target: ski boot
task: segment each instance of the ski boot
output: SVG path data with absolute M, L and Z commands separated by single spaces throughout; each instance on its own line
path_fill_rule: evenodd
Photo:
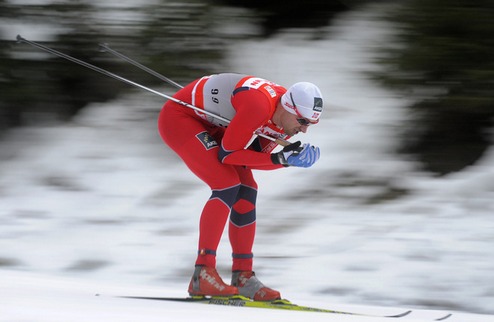
M 196 266 L 191 281 L 189 285 L 188 291 L 191 296 L 228 296 L 239 295 L 237 287 L 232 286 L 225 284 L 219 275 L 216 269 L 212 267 L 200 266 Z
M 272 301 L 276 300 L 281 299 L 281 294 L 277 291 L 267 287 L 263 284 L 258 279 L 253 271 L 234 271 L 232 274 L 232 285 L 237 287 L 240 295 L 251 298 L 256 301 Z

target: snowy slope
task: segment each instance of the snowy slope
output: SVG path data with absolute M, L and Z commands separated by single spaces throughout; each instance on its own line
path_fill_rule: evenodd
M 256 320 L 263 321 L 300 321 L 307 318 L 313 321 L 329 321 L 370 322 L 387 321 L 391 318 L 323 313 L 303 312 L 250 308 L 232 307 L 186 303 L 141 300 L 120 298 L 119 295 L 132 295 L 163 296 L 163 294 L 181 296 L 174 290 L 166 288 L 125 286 L 121 284 L 117 286 L 90 282 L 79 279 L 71 279 L 30 273 L 2 271 L 2 292 L 0 296 L 0 321 L 72 322 L 101 321 L 111 321 L 128 322 L 143 321 L 149 322 L 158 321 L 227 321 L 234 320 L 239 322 Z M 358 314 L 381 315 L 394 315 L 408 310 L 400 308 L 388 308 L 330 304 L 312 299 L 311 303 L 323 307 L 354 312 Z M 390 319 L 409 322 L 430 321 L 444 317 L 451 312 L 416 310 L 402 318 Z M 492 321 L 492 316 L 455 312 L 445 320 L 452 322 L 467 320 L 473 322 Z M 101 290 L 101 293 L 94 293 L 95 289 Z
M 299 304 L 325 308 L 385 311 L 391 314 L 407 309 L 420 310 L 402 320 L 425 321 L 455 310 L 451 321 L 493 321 L 493 315 L 462 315 L 458 311 L 494 314 L 494 224 L 492 220 L 494 188 L 494 149 L 490 150 L 478 164 L 462 172 L 438 179 L 417 171 L 412 160 L 400 159 L 392 153 L 397 131 L 407 116 L 404 109 L 406 99 L 381 90 L 361 76 L 361 71 L 372 67 L 369 52 L 390 29 L 372 20 L 372 13 L 355 12 L 344 16 L 331 31 L 331 40 L 307 41 L 308 35 L 295 29 L 268 41 L 246 42 L 231 49 L 231 62 L 227 69 L 259 75 L 288 86 L 295 81 L 308 80 L 318 84 L 323 91 L 328 108 L 321 122 L 300 139 L 321 146 L 321 161 L 310 169 L 289 169 L 256 173 L 260 187 L 258 207 L 258 233 L 255 250 L 257 275 L 268 285 L 279 289 L 285 297 Z M 157 134 L 155 119 L 163 100 L 147 93 L 130 90 L 127 96 L 107 104 L 95 104 L 85 109 L 69 124 L 17 129 L 9 134 L 2 143 L 0 172 L 0 321 L 218 321 L 235 319 L 240 322 L 254 319 L 288 321 L 312 320 L 373 321 L 380 319 L 312 313 L 298 313 L 170 303 L 130 301 L 96 294 L 124 294 L 184 296 L 192 271 L 196 252 L 198 215 L 210 193 L 161 142 Z M 225 235 L 218 253 L 218 268 L 227 280 L 231 253 Z

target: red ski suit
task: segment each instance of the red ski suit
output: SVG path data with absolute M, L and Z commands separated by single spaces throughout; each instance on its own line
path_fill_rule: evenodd
M 206 76 L 194 81 L 176 93 L 175 98 L 230 120 L 229 124 L 169 100 L 164 106 L 159 116 L 158 125 L 160 134 L 165 143 L 178 154 L 193 173 L 207 184 L 212 190 L 211 196 L 204 207 L 200 218 L 198 256 L 195 264 L 216 267 L 216 251 L 229 216 L 229 237 L 232 249 L 233 262 L 232 270 L 252 270 L 253 255 L 252 250 L 255 233 L 257 185 L 252 173 L 252 169 L 270 170 L 282 167 L 271 162 L 271 153 L 277 144 L 269 140 L 259 137 L 255 133 L 261 132 L 272 136 L 287 139 L 287 135 L 271 121 L 273 115 L 280 98 L 286 91 L 284 87 L 263 79 L 246 75 L 226 73 Z

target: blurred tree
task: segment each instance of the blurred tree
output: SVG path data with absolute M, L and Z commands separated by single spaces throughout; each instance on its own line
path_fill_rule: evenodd
M 59 1 L 47 4 L 17 5 L 1 0 L 0 23 L 22 22 L 28 34 L 22 36 L 123 76 L 146 85 L 157 84 L 158 80 L 107 53 L 98 52 L 98 42 L 108 42 L 117 50 L 170 77 L 179 76 L 187 80 L 212 71 L 220 66 L 218 62 L 223 57 L 225 43 L 211 31 L 217 18 L 210 4 L 200 0 L 175 1 L 163 0 L 159 3 L 132 3 L 116 7 L 102 3 L 97 5 L 87 1 Z M 2 95 L 0 106 L 0 130 L 13 126 L 67 120 L 89 103 L 105 101 L 115 97 L 125 90 L 130 90 L 129 86 L 78 65 L 23 44 L 16 44 L 12 39 L 2 40 L 0 50 L 0 88 Z M 42 29 L 51 41 L 41 41 L 29 38 L 29 27 Z
M 416 118 L 405 128 L 402 152 L 415 154 L 424 165 L 425 169 L 440 175 L 461 170 L 465 167 L 473 164 L 480 158 L 491 142 L 489 132 L 493 125 L 494 115 L 494 37 L 494 0 L 408 0 L 386 17 L 398 25 L 396 41 L 385 47 L 384 55 L 379 61 L 384 64 L 384 69 L 376 77 L 385 85 L 398 90 L 415 99 L 416 103 L 410 106 Z
M 13 113 L 9 106 L 12 92 L 16 85 L 12 80 L 10 76 L 9 64 L 11 61 L 8 54 L 9 46 L 7 42 L 0 39 L 0 132 L 12 124 L 18 124 L 19 122 L 16 113 Z M 10 16 L 14 13 L 11 7 L 7 6 L 6 0 L 0 0 L 0 21 L 2 21 Z M 1 29 L 0 31 L 0 37 L 1 35 Z
M 227 18 L 221 14 L 213 4 L 203 0 L 190 0 L 178 2 L 166 0 L 162 0 L 154 5 L 148 6 L 142 10 L 146 18 L 139 33 L 139 36 L 135 43 L 140 54 L 139 60 L 152 68 L 181 83 L 185 83 L 209 73 L 223 71 L 221 67 L 227 47 L 227 41 L 222 34 L 215 31 L 216 21 L 222 21 Z
M 118 92 L 110 89 L 100 75 L 84 71 L 82 67 L 70 63 L 60 58 L 46 54 L 27 45 L 17 45 L 13 42 L 2 40 L 9 52 L 3 58 L 0 67 L 3 77 L 2 90 L 3 94 L 1 113 L 6 116 L 3 127 L 35 123 L 52 122 L 56 120 L 66 120 L 89 102 L 102 101 L 115 97 Z M 56 40 L 45 44 L 63 52 L 88 61 L 94 63 L 94 58 L 97 47 L 97 34 L 92 27 L 94 21 L 91 17 L 95 9 L 90 5 L 84 4 L 79 1 L 71 1 L 66 4 L 60 3 L 42 5 L 3 5 L 3 9 L 9 12 L 8 21 L 21 22 L 27 27 L 50 30 L 51 37 Z
M 351 6 L 360 1 L 356 0 L 343 1 L 339 0 L 314 0 L 296 1 L 274 0 L 267 1 L 257 0 L 219 0 L 231 6 L 237 6 L 255 9 L 258 16 L 260 16 L 260 23 L 264 36 L 269 36 L 283 28 L 292 28 L 296 27 L 301 28 L 314 28 L 327 26 L 335 15 L 346 10 Z

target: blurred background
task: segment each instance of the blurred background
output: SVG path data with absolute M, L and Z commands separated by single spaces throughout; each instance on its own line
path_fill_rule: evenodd
M 0 0 L 0 91 L 0 136 L 11 127 L 68 120 L 90 103 L 111 100 L 127 89 L 125 85 L 29 47 L 15 44 L 15 35 L 19 34 L 147 85 L 157 81 L 107 54 L 98 52 L 97 43 L 105 42 L 129 56 L 180 83 L 185 83 L 204 74 L 224 71 L 224 60 L 230 47 L 247 39 L 267 40 L 281 30 L 291 28 L 303 28 L 312 31 L 307 37 L 330 38 L 332 33 L 323 31 L 341 13 L 367 5 L 387 2 L 375 0 L 311 0 L 289 4 L 284 1 L 171 1 L 167 0 L 131 1 L 17 1 Z M 376 81 L 416 100 L 407 107 L 414 116 L 403 130 L 399 152 L 413 154 L 427 170 L 439 175 L 457 171 L 476 162 L 490 144 L 493 115 L 493 38 L 493 0 L 424 1 L 408 0 L 383 6 L 381 19 L 393 22 L 394 41 L 377 44 L 382 69 L 371 75 Z
M 15 41 L 17 34 L 171 95 L 176 89 L 97 48 L 102 42 L 181 84 L 210 73 L 239 72 L 264 77 L 288 87 L 292 82 L 306 80 L 321 85 L 328 108 L 321 126 L 312 128 L 307 137 L 326 148 L 315 174 L 266 174 L 299 188 L 276 196 L 282 189 L 260 176 L 264 191 L 260 198 L 265 221 L 260 227 L 260 268 L 275 273 L 277 267 L 292 267 L 285 280 L 272 277 L 289 290 L 290 278 L 304 280 L 311 292 L 364 303 L 419 305 L 492 313 L 494 254 L 493 199 L 494 45 L 494 0 L 312 0 L 298 1 L 114 0 L 98 1 L 0 0 L 0 243 L 0 268 L 98 274 L 102 271 L 115 276 L 155 276 L 187 285 L 193 260 L 196 217 L 179 215 L 180 210 L 198 215 L 208 192 L 160 141 L 154 124 L 163 100 L 75 64 Z M 271 248 L 288 240 L 301 256 Z M 309 257 L 315 259 L 313 281 L 304 271 Z M 304 230 L 310 221 L 318 225 L 309 232 Z M 163 260 L 171 255 L 176 264 Z

